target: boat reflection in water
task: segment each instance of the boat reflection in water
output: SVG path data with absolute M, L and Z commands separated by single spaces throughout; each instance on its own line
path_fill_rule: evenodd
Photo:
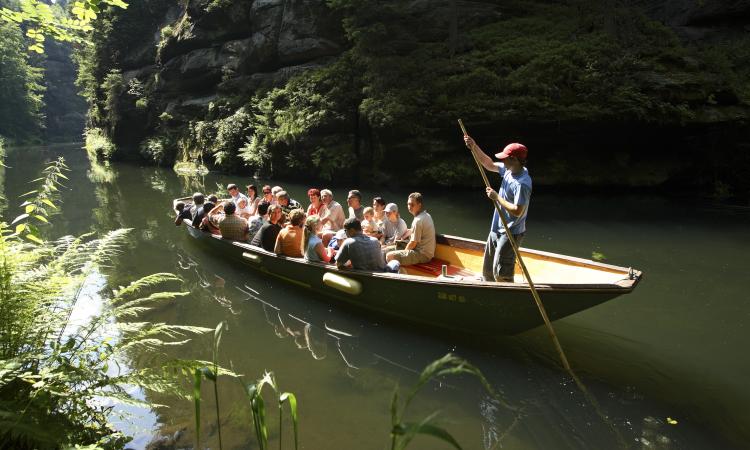
M 478 422 L 483 448 L 543 448 L 547 449 L 612 448 L 673 449 L 680 440 L 659 416 L 658 407 L 645 404 L 642 397 L 633 392 L 613 392 L 610 387 L 595 383 L 591 387 L 607 416 L 600 415 L 563 373 L 540 365 L 538 361 L 518 350 L 501 345 L 500 350 L 513 355 L 509 358 L 487 355 L 487 349 L 465 348 L 460 353 L 479 367 L 500 395 L 496 398 L 482 390 L 477 380 L 472 377 L 448 377 L 433 380 L 424 394 L 429 396 L 439 393 L 443 401 L 459 405 L 465 415 Z M 435 351 L 445 343 L 407 333 L 332 312 L 318 303 L 306 304 L 284 299 L 273 304 L 252 286 L 247 284 L 237 288 L 246 301 L 254 305 L 261 311 L 269 328 L 277 338 L 288 341 L 317 361 L 333 358 L 343 363 L 343 371 L 348 378 L 367 377 L 372 370 L 391 378 L 409 380 L 402 390 L 406 391 L 418 378 L 424 366 L 438 355 Z M 504 345 L 514 344 L 512 337 Z M 453 343 L 446 350 L 456 350 Z M 691 442 L 704 440 L 690 437 Z M 518 358 L 526 359 L 520 366 Z
M 715 448 L 707 434 L 698 426 L 687 426 L 683 418 L 677 428 L 666 421 L 675 412 L 654 404 L 633 388 L 615 388 L 594 380 L 584 381 L 601 407 L 595 409 L 565 374 L 523 341 L 524 337 L 497 337 L 480 340 L 430 327 L 416 329 L 412 321 L 386 320 L 384 316 L 342 304 L 330 305 L 328 296 L 304 289 L 263 271 L 246 271 L 238 258 L 226 258 L 235 252 L 222 241 L 211 238 L 194 240 L 225 251 L 202 251 L 181 259 L 207 295 L 200 295 L 194 308 L 209 311 L 205 304 L 221 305 L 231 329 L 222 339 L 222 354 L 234 362 L 237 371 L 253 377 L 273 368 L 285 388 L 297 393 L 302 408 L 309 412 L 302 418 L 305 430 L 315 430 L 312 436 L 304 432 L 305 448 L 331 448 L 317 440 L 332 436 L 346 448 L 379 448 L 389 432 L 389 401 L 395 386 L 401 386 L 402 395 L 415 385 L 424 366 L 448 353 L 455 353 L 478 367 L 501 396 L 498 400 L 489 395 L 474 377 L 445 377 L 431 381 L 418 395 L 407 419 L 420 420 L 439 409 L 443 425 L 467 448 L 494 448 L 573 449 L 623 448 L 623 441 L 639 448 L 685 448 L 707 449 Z M 433 448 L 434 441 L 426 438 L 414 442 L 414 448 Z M 241 410 L 244 406 L 242 399 L 229 393 L 225 404 L 238 403 Z M 372 437 L 371 445 L 361 445 L 362 436 Z M 189 251 L 190 245 L 177 246 L 177 253 Z M 239 428 L 238 436 L 250 431 Z M 373 423 L 381 427 L 373 434 Z M 222 313 L 212 312 L 213 317 L 222 317 Z

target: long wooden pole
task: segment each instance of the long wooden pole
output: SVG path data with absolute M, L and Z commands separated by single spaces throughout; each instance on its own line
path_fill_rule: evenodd
M 506 220 L 502 212 L 500 203 L 496 200 L 491 200 L 498 214 L 510 243 L 529 286 L 536 305 L 555 346 L 564 368 L 579 385 L 583 386 L 578 378 L 573 371 L 562 348 L 542 302 L 528 270 L 524 262 L 515 239 L 510 231 Z M 484 169 L 477 157 L 472 148 L 470 150 L 482 177 L 486 187 L 491 188 L 490 184 Z M 467 131 L 461 119 L 457 120 L 464 135 L 468 136 Z
M 589 391 L 572 369 L 558 339 L 547 313 L 541 300 L 515 240 L 502 213 L 501 206 L 497 200 L 491 200 L 496 209 L 509 241 L 511 245 L 524 274 L 537 307 L 554 344 L 564 368 L 602 419 L 611 427 L 619 443 L 621 448 L 629 448 L 620 432 L 602 411 L 598 402 Z M 484 169 L 473 150 L 469 149 L 473 157 L 482 177 L 486 187 L 491 188 L 490 184 Z M 468 137 L 468 133 L 461 119 L 457 120 L 464 135 Z

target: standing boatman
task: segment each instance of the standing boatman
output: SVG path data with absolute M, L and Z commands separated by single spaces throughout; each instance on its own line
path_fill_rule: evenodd
M 487 171 L 499 173 L 502 179 L 499 193 L 487 186 L 486 193 L 491 200 L 498 202 L 509 229 L 519 248 L 524 237 L 526 229 L 526 220 L 532 188 L 532 180 L 525 165 L 528 153 L 527 149 L 523 144 L 517 143 L 508 144 L 502 151 L 494 155 L 500 162 L 494 162 L 475 142 L 470 136 L 464 135 L 465 144 L 475 155 L 477 159 Z M 495 209 L 488 238 L 485 249 L 483 265 L 483 281 L 514 282 L 513 278 L 516 256 L 496 209 Z

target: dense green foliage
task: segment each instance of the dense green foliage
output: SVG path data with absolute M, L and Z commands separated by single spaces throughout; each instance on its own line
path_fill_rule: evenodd
M 35 64 L 27 53 L 26 46 L 21 30 L 17 27 L 0 20 L 0 134 L 15 140 L 24 140 L 39 133 L 42 121 L 42 100 L 43 88 L 41 84 L 42 72 L 39 68 L 38 60 Z
M 106 5 L 126 9 L 128 4 L 121 0 L 78 0 L 71 2 L 70 15 L 54 2 L 47 3 L 39 0 L 10 0 L 6 2 L 0 2 L 0 20 L 8 23 L 20 25 L 26 30 L 26 34 L 30 39 L 28 46 L 29 50 L 40 54 L 44 52 L 44 43 L 46 35 L 59 41 L 86 43 L 83 34 L 92 30 L 92 22 Z M 64 4 L 68 1 L 60 1 Z
M 734 119 L 735 114 L 746 114 L 750 95 L 748 51 L 750 40 L 745 37 L 730 47 L 722 45 L 686 46 L 667 27 L 631 9 L 609 9 L 603 4 L 582 1 L 564 4 L 521 1 L 502 3 L 502 18 L 461 32 L 452 38 L 449 30 L 423 29 L 404 3 L 349 0 L 330 0 L 332 8 L 343 11 L 345 29 L 352 46 L 334 65 L 299 76 L 250 102 L 258 108 L 262 123 L 251 136 L 249 148 L 239 153 L 248 164 L 256 165 L 260 155 L 284 153 L 291 166 L 313 167 L 315 173 L 330 179 L 333 169 L 366 166 L 392 172 L 393 162 L 414 169 L 423 182 L 453 185 L 472 179 L 471 162 L 443 139 L 441 131 L 461 117 L 473 124 L 510 123 L 596 123 L 625 122 L 665 124 L 711 123 Z
M 107 135 L 102 130 L 95 128 L 87 130 L 85 134 L 85 148 L 91 158 L 98 160 L 105 160 L 110 159 L 116 148 Z
M 89 34 L 93 45 L 81 51 L 79 83 L 90 104 L 90 123 L 110 136 L 122 158 L 134 153 L 158 163 L 202 160 L 224 170 L 283 176 L 309 175 L 325 180 L 378 183 L 406 179 L 410 184 L 467 185 L 478 183 L 470 160 L 462 150 L 454 119 L 461 117 L 480 138 L 489 134 L 494 146 L 498 139 L 526 139 L 534 133 L 536 161 L 546 165 L 544 172 L 554 182 L 582 182 L 551 158 L 564 135 L 543 134 L 563 127 L 595 134 L 602 126 L 658 132 L 661 127 L 690 128 L 702 138 L 711 135 L 700 126 L 733 126 L 748 119 L 750 96 L 750 39 L 745 35 L 728 33 L 714 39 L 688 41 L 679 38 L 672 29 L 631 5 L 587 0 L 559 3 L 522 0 L 507 2 L 374 2 L 366 0 L 327 0 L 327 13 L 341 24 L 342 52 L 328 63 L 253 89 L 208 88 L 213 84 L 179 85 L 180 65 L 191 50 L 224 43 L 207 41 L 217 29 L 201 29 L 200 21 L 228 20 L 221 11 L 247 4 L 241 0 L 190 3 L 172 23 L 159 22 L 169 7 L 163 0 L 152 0 L 101 15 L 99 26 Z M 645 185 L 661 183 L 670 177 L 668 165 L 657 175 L 633 173 L 632 179 Z M 196 96 L 217 94 L 200 106 L 180 109 L 181 93 Z M 575 157 L 587 159 L 603 144 L 594 141 L 577 147 Z M 608 165 L 625 172 L 624 159 L 618 149 L 609 155 Z M 254 74 L 223 67 L 221 81 Z M 156 72 L 143 71 L 133 76 L 132 68 L 157 63 Z M 195 56 L 194 64 L 213 64 L 211 58 Z M 160 79 L 169 66 L 173 82 Z M 725 156 L 738 154 L 732 147 Z

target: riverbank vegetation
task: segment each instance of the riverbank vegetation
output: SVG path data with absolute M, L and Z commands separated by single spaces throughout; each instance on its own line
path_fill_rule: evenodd
M 43 73 L 39 67 L 41 63 L 41 56 L 29 55 L 22 30 L 15 26 L 0 19 L 0 135 L 15 141 L 26 141 L 39 135 L 43 121 L 43 104 L 42 100 L 44 89 L 42 82 Z
M 134 397 L 133 388 L 180 394 L 178 379 L 168 370 L 192 366 L 196 363 L 165 359 L 158 354 L 161 347 L 185 342 L 188 336 L 211 331 L 203 328 L 141 321 L 138 317 L 160 303 L 173 302 L 187 294 L 173 289 L 179 286 L 181 279 L 166 273 L 150 275 L 116 289 L 109 289 L 100 271 L 122 251 L 129 230 L 116 230 L 98 238 L 90 236 L 44 239 L 45 231 L 31 224 L 46 224 L 50 215 L 48 210 L 57 208 L 54 195 L 64 177 L 65 164 L 59 160 L 48 167 L 38 189 L 29 193 L 29 200 L 22 205 L 25 212 L 17 217 L 12 225 L 0 222 L 0 438 L 6 447 L 19 449 L 68 447 L 79 444 L 103 448 L 122 448 L 129 438 L 113 427 L 110 420 L 117 415 L 114 401 L 152 406 Z M 150 358 L 151 364 L 141 369 L 132 368 L 129 362 L 133 357 Z

